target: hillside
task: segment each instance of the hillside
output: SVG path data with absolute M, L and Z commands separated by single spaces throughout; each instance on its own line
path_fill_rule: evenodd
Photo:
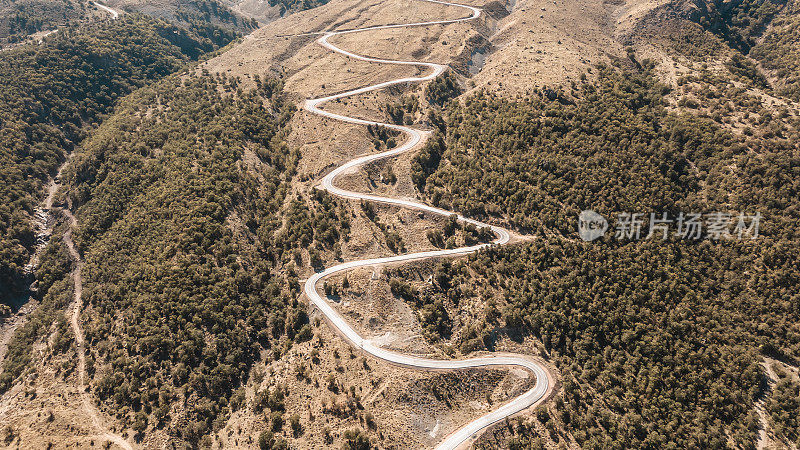
M 31 35 L 40 36 L 61 26 L 86 22 L 95 17 L 92 7 L 88 7 L 85 2 L 75 1 L 68 1 L 60 2 L 29 0 L 25 1 L 5 0 L 0 3 L 0 42 L 7 44 L 12 44 L 23 41 Z
M 63 27 L 78 27 L 103 21 L 109 19 L 109 13 L 92 2 L 70 0 L 56 1 L 24 0 L 4 0 L 0 5 L 0 44 L 6 47 L 16 44 L 35 42 Z M 222 46 L 238 35 L 246 34 L 254 29 L 257 25 L 250 17 L 235 13 L 226 5 L 215 0 L 197 0 L 151 1 L 133 0 L 135 1 L 99 2 L 116 10 L 132 13 L 137 12 L 170 22 L 195 34 L 218 46 Z
M 777 354 L 790 363 L 798 359 L 796 293 L 791 289 L 800 279 L 795 245 L 800 218 L 796 203 L 798 156 L 796 118 L 782 136 L 764 136 L 757 128 L 752 137 L 738 137 L 710 119 L 664 109 L 666 89 L 653 80 L 651 71 L 620 76 L 608 67 L 598 72 L 599 82 L 583 85 L 571 104 L 540 95 L 515 103 L 490 95 L 471 97 L 446 112 L 446 135 L 438 166 L 421 175 L 425 191 L 432 203 L 478 217 L 493 217 L 548 238 L 536 243 L 474 257 L 464 283 L 469 287 L 454 291 L 442 289 L 450 305 L 473 304 L 477 312 L 461 320 L 488 335 L 490 347 L 493 333 L 519 333 L 541 341 L 565 377 L 565 398 L 550 411 L 554 439 L 591 447 L 610 441 L 633 447 L 659 447 L 669 440 L 683 446 L 720 446 L 721 435 L 732 436 L 741 446 L 756 440 L 752 416 L 759 390 L 758 366 L 762 357 Z M 634 241 L 609 236 L 599 244 L 576 241 L 574 217 L 583 209 L 592 209 L 609 218 L 626 211 L 665 211 L 673 218 L 683 211 L 759 211 L 764 217 L 758 241 L 671 238 L 664 242 L 659 237 Z M 467 294 L 497 278 L 505 280 L 496 293 L 484 293 L 479 299 Z M 675 380 L 655 373 L 694 373 L 688 380 Z M 491 311 L 479 303 L 487 294 L 496 300 Z M 621 370 L 638 374 L 635 380 L 619 379 Z M 707 404 L 703 394 L 716 391 L 720 397 Z M 449 280 L 465 271 L 452 267 L 453 275 L 437 275 Z M 610 428 L 609 423 L 632 423 L 630 428 Z M 669 422 L 686 423 L 668 434 Z M 688 419 L 694 411 L 702 411 L 704 419 Z M 793 440 L 797 431 L 791 430 L 784 437 Z M 524 428 L 516 433 L 528 439 Z
M 266 1 L 254 0 L 226 0 L 225 4 L 231 9 L 242 15 L 256 20 L 261 24 L 266 24 L 296 12 L 312 9 L 325 3 L 325 0 L 270 0 Z
M 521 348 L 507 341 L 521 335 L 526 345 L 540 345 L 571 385 L 551 410 L 494 437 L 509 445 L 594 445 L 660 446 L 669 422 L 698 410 L 707 420 L 665 434 L 687 445 L 769 442 L 779 446 L 796 439 L 797 433 L 786 426 L 792 403 L 785 400 L 766 415 L 756 416 L 756 399 L 763 395 L 761 359 L 778 354 L 791 367 L 797 360 L 797 313 L 783 300 L 798 282 L 796 246 L 798 109 L 793 96 L 795 10 L 792 5 L 710 4 L 702 8 L 692 4 L 644 2 L 570 4 L 519 2 L 512 7 L 485 5 L 490 14 L 476 25 L 452 25 L 414 30 L 378 30 L 361 36 L 336 37 L 336 44 L 371 56 L 446 62 L 456 69 L 464 100 L 443 110 L 438 120 L 431 98 L 420 89 L 401 89 L 342 101 L 326 108 L 338 113 L 440 127 L 443 143 L 422 150 L 423 159 L 387 164 L 399 181 L 387 190 L 368 173 L 351 176 L 349 187 L 404 196 L 422 195 L 433 204 L 514 227 L 523 232 L 552 236 L 545 244 L 473 260 L 480 266 L 467 271 L 458 265 L 438 276 L 425 268 L 400 274 L 413 283 L 439 276 L 464 281 L 430 289 L 422 298 L 407 298 L 430 338 L 471 351 Z M 726 246 L 713 252 L 719 265 L 692 272 L 708 248 L 672 243 L 660 248 L 642 243 L 612 249 L 572 248 L 575 215 L 587 207 L 607 215 L 623 211 L 759 211 L 767 217 L 759 246 Z M 665 408 L 627 402 L 618 396 L 640 396 L 639 386 L 624 384 L 612 374 L 627 358 L 613 354 L 617 343 L 599 333 L 591 343 L 577 344 L 578 337 L 596 327 L 611 335 L 630 333 L 608 325 L 627 313 L 611 312 L 607 323 L 545 324 L 562 314 L 569 318 L 599 315 L 591 300 L 548 299 L 546 292 L 581 294 L 581 284 L 599 289 L 593 300 L 609 308 L 634 300 L 634 317 L 673 314 L 690 307 L 700 329 L 714 337 L 697 337 L 658 328 L 671 335 L 670 356 L 699 339 L 710 358 L 696 356 L 659 366 L 660 354 L 637 348 L 637 371 L 704 373 L 683 387 L 662 378 L 659 397 Z M 413 73 L 407 69 L 372 65 L 320 52 L 311 37 L 275 38 L 284 22 L 278 21 L 256 32 L 240 46 L 208 63 L 209 68 L 243 75 L 259 65 L 286 75 L 288 92 L 302 98 Z M 293 138 L 314 161 L 299 164 L 312 180 L 322 175 L 332 160 L 368 151 L 357 127 L 327 125 L 305 115 L 295 118 Z M 664 282 L 658 277 L 681 278 L 689 291 L 664 284 L 663 294 L 628 288 L 625 292 L 592 274 L 575 274 L 567 268 L 610 261 L 600 274 L 616 269 L 632 253 L 676 255 L 666 263 L 653 256 L 657 275 L 649 275 L 642 262 L 620 279 L 635 278 L 649 288 Z M 382 18 L 389 5 L 364 5 L 364 11 L 380 11 L 378 18 L 351 20 L 335 1 L 316 11 L 342 11 L 337 29 L 396 22 Z M 304 16 L 301 12 L 285 22 L 294 30 L 329 30 L 324 13 Z M 567 286 L 550 286 L 540 279 L 514 281 L 525 272 L 556 265 L 566 272 L 539 276 L 563 280 Z M 687 390 L 725 395 L 712 403 L 688 403 L 680 397 Z M 725 267 L 761 267 L 753 281 L 727 281 L 747 277 Z M 554 252 L 555 261 L 530 261 L 516 252 Z M 506 281 L 495 295 L 480 288 L 501 276 L 492 270 L 501 270 Z M 707 304 L 731 303 L 732 307 L 705 310 L 685 297 Z M 592 370 L 586 352 L 605 354 Z M 534 292 L 517 298 L 519 286 L 535 285 Z M 613 429 L 613 420 L 632 424 L 627 429 Z M 619 385 L 618 391 L 597 396 L 610 385 Z M 711 320 L 724 323 L 716 332 L 709 329 Z M 512 261 L 521 266 L 519 274 L 506 268 Z M 486 438 L 485 447 L 494 448 L 498 441 Z M 531 313 L 538 308 L 549 308 L 541 317 Z M 355 153 L 341 154 L 342 148 L 356 148 Z M 307 81 L 325 79 L 318 87 Z
M 469 423 L 548 384 L 531 407 L 469 436 L 474 448 L 789 448 L 799 444 L 800 278 L 800 75 L 800 5 L 795 1 L 561 0 L 470 1 L 483 12 L 472 19 L 468 8 L 425 1 L 234 2 L 114 0 L 108 4 L 124 13 L 116 22 L 87 19 L 37 45 L 6 50 L 0 95 L 4 112 L 6 212 L 0 211 L 1 277 L 7 292 L 20 292 L 35 278 L 35 303 L 0 353 L 0 440 L 17 447 L 106 445 L 114 435 L 135 448 L 432 448 Z M 720 214 L 729 220 L 729 235 L 693 238 L 649 236 L 651 215 Z M 450 66 L 430 81 L 405 82 L 328 101 L 316 110 L 305 101 L 407 77 L 424 77 L 432 72 L 419 66 L 365 61 L 361 56 Z M 395 355 L 450 363 L 472 358 L 508 358 L 531 363 L 450 371 L 418 371 Z M 65 212 L 50 219 L 53 238 L 37 244 L 31 220 L 49 181 L 57 211 Z M 332 170 L 357 157 L 404 148 L 405 126 L 420 130 L 420 144 L 407 152 L 352 167 L 332 181 Z M 588 243 L 576 232 L 579 212 L 590 209 L 610 220 L 604 236 Z M 614 221 L 626 213 L 642 213 L 639 240 L 616 231 Z M 435 20 L 447 23 L 336 34 L 318 43 L 325 32 Z M 758 212 L 759 234 L 732 226 Z M 466 224 L 416 201 L 484 222 Z M 70 323 L 75 304 L 85 348 Z M 426 251 L 413 261 L 376 261 Z M 36 275 L 24 266 L 39 247 Z M 356 267 L 315 280 L 343 263 Z M 353 124 L 357 118 L 385 122 L 384 126 Z
M 0 240 L 4 256 L 0 263 L 1 297 L 5 304 L 16 293 L 24 293 L 26 266 L 37 241 L 30 219 L 47 182 L 64 159 L 83 138 L 87 130 L 113 109 L 117 99 L 148 82 L 165 76 L 177 70 L 204 51 L 211 51 L 213 47 L 191 37 L 177 27 L 142 16 L 129 16 L 116 21 L 97 25 L 52 37 L 43 46 L 24 46 L 4 52 L 0 68 L 3 73 L 2 95 L 3 125 L 3 187 L 4 207 Z
M 214 0 L 114 0 L 106 3 L 111 7 L 126 12 L 139 12 L 172 23 L 208 40 L 218 46 L 223 46 L 238 35 L 246 35 L 257 27 L 257 23 L 248 16 L 244 16 L 233 11 L 225 3 Z
M 5 392 L 11 388 L 21 374 L 31 369 L 31 350 L 45 333 L 54 317 L 63 317 L 68 293 L 60 291 L 53 297 L 48 296 L 48 284 L 56 279 L 43 282 L 41 271 L 48 272 L 56 264 L 60 289 L 66 287 L 65 268 L 70 264 L 68 260 L 54 262 L 47 253 L 48 240 L 59 240 L 65 229 L 58 226 L 64 196 L 57 195 L 61 174 L 69 157 L 82 142 L 115 108 L 119 100 L 131 92 L 179 70 L 233 37 L 225 37 L 216 45 L 208 39 L 180 27 L 136 13 L 128 13 L 118 19 L 79 24 L 66 28 L 37 45 L 21 45 L 4 51 L 0 66 L 3 82 L 1 87 L 3 144 L 2 195 L 5 203 L 0 226 L 0 247 L 3 255 L 0 266 L 0 390 Z M 23 408 L 17 412 L 32 413 L 37 411 Z

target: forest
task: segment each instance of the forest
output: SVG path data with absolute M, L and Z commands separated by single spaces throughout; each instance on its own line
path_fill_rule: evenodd
M 310 9 L 326 4 L 329 0 L 269 0 L 268 2 L 270 6 L 274 6 L 279 5 L 281 8 L 281 16 L 288 13 L 302 11 Z
M 800 186 L 794 174 L 800 164 L 798 141 L 800 126 L 797 119 L 784 126 L 777 120 L 760 122 L 765 131 L 750 136 L 733 134 L 707 116 L 686 113 L 674 114 L 666 108 L 665 96 L 671 90 L 657 83 L 650 72 L 621 72 L 611 66 L 600 66 L 598 82 L 583 84 L 571 101 L 541 91 L 519 101 L 508 101 L 487 93 L 479 93 L 445 109 L 446 136 L 434 140 L 414 158 L 412 178 L 434 205 L 455 209 L 475 218 L 507 218 L 510 225 L 529 233 L 575 235 L 575 218 L 581 210 L 592 209 L 608 217 L 621 212 L 668 212 L 673 218 L 681 211 L 759 211 L 770 214 L 770 223 L 764 232 L 796 238 L 799 216 L 796 202 Z M 738 171 L 732 175 L 727 168 L 734 163 Z M 777 126 L 778 132 L 766 132 Z
M 8 0 L 0 4 L 0 43 L 12 44 L 23 41 L 30 35 L 36 32 L 55 29 L 60 26 L 76 25 L 87 20 L 90 12 L 86 2 L 70 0 L 56 2 L 44 0 Z
M 779 14 L 787 4 L 787 0 L 744 0 L 726 3 L 720 0 L 705 0 L 696 3 L 698 8 L 693 12 L 693 19 L 706 29 L 719 36 L 732 48 L 747 54 L 774 17 Z
M 773 91 L 778 95 L 790 98 L 795 101 L 800 100 L 800 76 L 797 71 L 800 66 L 800 50 L 797 45 L 800 34 L 800 4 L 792 0 L 746 0 L 734 2 L 708 1 L 697 3 L 698 8 L 691 18 L 726 43 L 735 52 L 734 57 L 748 56 L 760 64 L 770 76 L 770 82 L 761 87 L 769 92 Z
M 87 132 L 109 114 L 118 100 L 137 88 L 179 70 L 203 53 L 216 48 L 214 44 L 176 26 L 138 14 L 127 14 L 116 20 L 75 29 L 67 29 L 49 38 L 41 45 L 30 45 L 4 51 L 4 56 L 0 62 L 0 193 L 0 303 L 12 292 L 23 288 L 23 267 L 27 262 L 35 241 L 30 219 L 35 206 L 42 196 L 42 188 L 68 154 L 85 138 Z
M 246 18 L 235 13 L 227 6 L 216 0 L 178 0 L 166 7 L 161 6 L 161 10 L 154 14 L 146 2 L 140 5 L 131 6 L 133 12 L 139 11 L 167 21 L 186 31 L 189 35 L 203 43 L 204 48 L 218 48 L 223 47 L 241 35 L 247 34 L 258 27 L 257 21 Z
M 679 241 L 596 245 L 551 238 L 520 246 L 495 249 L 470 257 L 466 265 L 443 262 L 434 269 L 435 289 L 457 309 L 477 294 L 485 306 L 481 320 L 473 325 L 478 334 L 464 333 L 460 346 L 463 352 L 490 348 L 500 336 L 530 336 L 542 341 L 544 352 L 562 373 L 564 399 L 555 403 L 557 429 L 570 434 L 583 448 L 719 448 L 728 446 L 728 436 L 746 449 L 754 441 L 757 422 L 752 405 L 761 391 L 760 352 L 782 355 L 787 361 L 796 361 L 799 340 L 797 294 L 788 294 L 789 286 L 798 281 L 793 263 L 756 256 L 736 256 L 746 250 L 704 243 L 689 245 Z M 799 412 L 795 403 L 774 397 L 785 420 Z M 760 273 L 748 276 L 741 273 L 751 265 L 760 267 Z
M 800 49 L 797 44 L 800 40 L 800 15 L 796 12 L 793 14 L 781 15 L 772 22 L 770 30 L 764 34 L 763 39 L 752 48 L 750 56 L 756 60 L 766 69 L 772 73 L 775 79 L 775 87 L 778 94 L 789 98 L 795 101 L 800 101 Z
M 144 13 L 156 19 L 164 20 L 185 30 L 205 45 L 223 46 L 239 35 L 248 33 L 257 27 L 257 22 L 238 15 L 225 5 L 217 0 L 176 0 L 168 2 L 154 2 L 144 1 L 127 3 L 124 13 L 131 14 Z M 91 25 L 108 20 L 108 13 L 100 10 L 91 2 L 75 0 L 50 1 L 46 0 L 6 0 L 0 6 L 0 43 L 25 43 L 35 32 L 52 31 L 62 28 L 78 28 Z
M 341 204 L 323 193 L 298 198 L 288 190 L 300 155 L 283 141 L 294 106 L 284 98 L 280 81 L 256 78 L 254 88 L 245 88 L 239 79 L 199 73 L 189 77 L 173 77 L 134 93 L 78 148 L 71 169 L 63 176 L 69 185 L 69 196 L 80 225 L 74 237 L 84 256 L 85 331 L 92 348 L 93 390 L 124 422 L 140 432 L 157 427 L 179 440 L 195 445 L 223 423 L 229 413 L 242 405 L 232 398 L 263 351 L 270 358 L 279 358 L 294 342 L 311 338 L 306 306 L 298 303 L 300 286 L 295 268 L 322 253 L 335 255 L 339 240 L 348 238 L 349 226 Z M 185 414 L 174 414 L 174 405 L 185 405 Z
M 563 376 L 563 395 L 545 421 L 555 443 L 570 439 L 587 448 L 714 448 L 738 445 L 750 449 L 759 423 L 752 406 L 763 390 L 762 355 L 796 365 L 800 358 L 800 252 L 797 243 L 800 238 L 800 151 L 797 122 L 786 120 L 777 134 L 767 131 L 779 121 L 761 121 L 752 134 L 733 134 L 708 115 L 677 112 L 666 107 L 671 90 L 655 81 L 650 62 L 642 61 L 642 71 L 628 71 L 609 66 L 596 67 L 597 82 L 586 82 L 562 94 L 539 90 L 526 99 L 506 100 L 484 92 L 448 104 L 443 111 L 444 133 L 420 152 L 412 166 L 414 182 L 432 203 L 491 221 L 506 222 L 518 230 L 543 237 L 523 245 L 492 249 L 470 257 L 466 263 L 442 262 L 430 271 L 435 283 L 425 290 L 415 290 L 410 273 L 392 280 L 392 291 L 418 309 L 430 340 L 449 338 L 452 317 L 460 316 L 471 298 L 482 310 L 455 343 L 462 352 L 492 348 L 499 336 L 536 338 Z M 620 212 L 759 211 L 765 218 L 759 240 L 686 241 L 676 237 L 629 242 L 615 239 L 612 232 L 590 244 L 577 239 L 577 214 L 588 208 L 610 219 Z M 796 386 L 785 380 L 775 390 L 769 417 L 789 440 L 798 439 Z M 540 448 L 537 434 L 524 426 L 513 427 L 507 442 L 514 448 Z

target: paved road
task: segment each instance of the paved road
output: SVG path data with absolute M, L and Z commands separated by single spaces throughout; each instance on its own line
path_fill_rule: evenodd
M 97 2 L 93 2 L 94 5 L 99 8 L 106 11 L 107 12 L 111 15 L 112 20 L 114 20 L 118 18 L 119 17 L 119 13 L 115 10 L 103 4 Z
M 362 338 L 316 289 L 320 281 L 336 273 L 351 270 L 358 267 L 379 265 L 446 256 L 466 255 L 492 245 L 502 245 L 509 242 L 511 236 L 507 230 L 458 215 L 460 221 L 491 229 L 497 238 L 491 243 L 453 249 L 414 253 L 388 257 L 351 261 L 328 268 L 311 276 L 305 283 L 304 291 L 315 306 L 323 313 L 334 328 L 355 346 L 375 357 L 395 364 L 418 369 L 434 369 L 447 370 L 494 366 L 519 366 L 531 372 L 536 376 L 536 385 L 525 393 L 500 407 L 470 422 L 448 436 L 435 448 L 440 449 L 454 449 L 465 443 L 491 425 L 525 409 L 542 400 L 550 388 L 547 370 L 539 362 L 523 355 L 508 354 L 459 360 L 440 360 L 415 357 L 383 349 L 367 339 Z M 382 29 L 456 23 L 475 19 L 480 16 L 482 10 L 469 6 L 433 0 L 421 0 L 434 3 L 466 8 L 472 15 L 460 19 L 387 25 L 325 33 L 317 42 L 329 50 L 359 60 L 376 63 L 417 66 L 430 69 L 430 73 L 424 76 L 397 79 L 325 97 L 307 100 L 303 107 L 308 111 L 334 120 L 363 125 L 378 125 L 401 132 L 409 137 L 403 145 L 388 151 L 359 157 L 340 166 L 323 178 L 321 188 L 339 197 L 370 201 L 414 209 L 444 216 L 452 216 L 453 212 L 431 206 L 412 200 L 385 197 L 344 190 L 334 184 L 337 177 L 372 161 L 393 157 L 414 148 L 428 137 L 428 132 L 398 125 L 358 119 L 322 110 L 320 106 L 329 101 L 385 88 L 392 85 L 432 80 L 446 70 L 446 66 L 434 63 L 380 59 L 362 56 L 337 47 L 329 42 L 330 38 L 338 35 Z

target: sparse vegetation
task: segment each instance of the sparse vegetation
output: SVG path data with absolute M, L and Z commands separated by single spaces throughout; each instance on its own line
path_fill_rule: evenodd
M 385 107 L 386 112 L 392 122 L 401 125 L 409 125 L 413 123 L 420 108 L 418 96 L 412 95 L 402 95 L 398 101 L 388 103 Z
M 373 143 L 376 150 L 391 149 L 397 146 L 396 138 L 400 135 L 398 131 L 379 125 L 368 125 L 367 128 L 368 132 L 373 138 Z
M 65 325 L 64 310 L 71 300 L 73 286 L 67 276 L 71 270 L 70 260 L 62 240 L 54 240 L 48 244 L 41 256 L 41 268 L 37 275 L 39 290 L 42 296 L 41 304 L 28 318 L 25 324 L 17 330 L 9 344 L 7 353 L 3 361 L 3 369 L 0 375 L 0 394 L 5 393 L 25 370 L 29 369 L 33 354 L 33 344 L 47 334 L 53 324 L 59 322 Z M 72 335 L 65 332 L 63 325 L 54 349 L 57 353 L 66 351 L 72 343 Z
M 368 450 L 372 448 L 369 438 L 361 429 L 353 429 L 345 432 L 343 437 L 345 441 L 342 446 L 342 450 Z
M 380 219 L 371 203 L 361 201 L 361 208 L 364 213 L 380 230 L 383 234 L 387 246 L 393 253 L 401 253 L 406 250 L 404 242 L 400 234 L 396 232 L 392 226 L 384 224 Z

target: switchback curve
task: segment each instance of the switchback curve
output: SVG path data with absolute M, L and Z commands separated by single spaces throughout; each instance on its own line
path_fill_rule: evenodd
M 484 223 L 458 215 L 458 220 L 479 227 L 488 227 L 497 237 L 492 243 L 452 249 L 413 253 L 389 257 L 350 261 L 326 269 L 311 276 L 304 285 L 304 292 L 335 329 L 353 345 L 374 357 L 395 364 L 416 369 L 435 370 L 448 370 L 497 366 L 517 366 L 533 373 L 537 379 L 534 387 L 496 409 L 475 419 L 449 435 L 435 448 L 440 449 L 455 449 L 493 424 L 528 408 L 542 400 L 551 388 L 547 369 L 540 363 L 529 356 L 512 354 L 497 355 L 458 360 L 439 360 L 415 357 L 383 349 L 371 341 L 360 336 L 316 289 L 320 281 L 334 274 L 359 267 L 379 265 L 432 258 L 471 254 L 489 246 L 507 244 L 510 240 L 510 233 L 506 229 Z M 409 138 L 401 146 L 384 152 L 358 157 L 338 167 L 325 176 L 320 187 L 338 197 L 388 204 L 422 211 L 447 217 L 455 213 L 418 202 L 349 191 L 335 186 L 334 181 L 338 176 L 370 162 L 399 155 L 414 148 L 428 137 L 429 132 L 398 125 L 354 118 L 322 110 L 320 106 L 329 101 L 373 91 L 397 84 L 422 82 L 434 79 L 448 68 L 444 65 L 425 62 L 382 59 L 359 55 L 340 48 L 329 42 L 330 38 L 338 35 L 384 29 L 449 24 L 477 19 L 481 14 L 481 9 L 470 6 L 435 0 L 421 0 L 427 2 L 464 8 L 470 11 L 470 16 L 459 19 L 376 26 L 341 31 L 325 32 L 317 42 L 327 49 L 354 59 L 374 63 L 415 66 L 430 69 L 429 75 L 396 79 L 324 97 L 306 100 L 304 107 L 308 112 L 332 119 L 354 124 L 382 126 L 405 134 Z

